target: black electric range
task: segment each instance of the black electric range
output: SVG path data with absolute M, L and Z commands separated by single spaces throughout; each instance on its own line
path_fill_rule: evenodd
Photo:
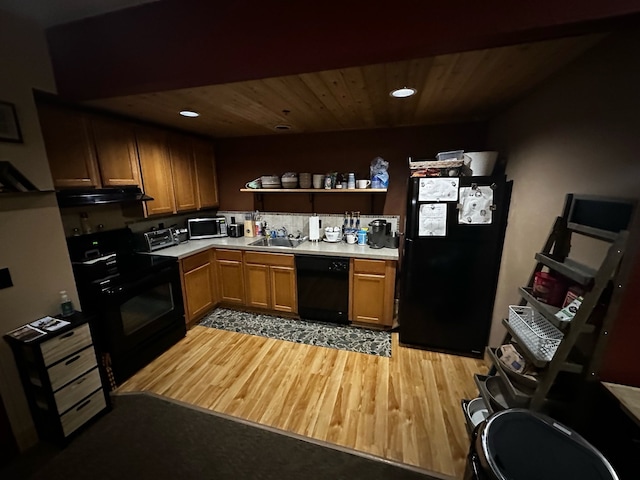
M 95 320 L 92 325 L 95 343 L 103 357 L 103 364 L 113 381 L 113 387 L 122 382 L 178 341 L 186 334 L 183 302 L 178 263 L 176 258 L 136 252 L 133 233 L 127 228 L 67 238 L 67 242 L 82 311 L 95 314 Z

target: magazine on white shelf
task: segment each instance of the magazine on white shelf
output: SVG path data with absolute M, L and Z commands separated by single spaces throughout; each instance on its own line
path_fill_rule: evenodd
M 44 330 L 48 332 L 52 332 L 57 330 L 71 323 L 69 321 L 63 320 L 48 316 L 47 316 L 35 321 L 30 323 L 29 325 L 37 329 Z
M 25 325 L 7 333 L 8 335 L 21 341 L 25 342 L 29 342 L 45 335 L 47 333 L 29 325 Z

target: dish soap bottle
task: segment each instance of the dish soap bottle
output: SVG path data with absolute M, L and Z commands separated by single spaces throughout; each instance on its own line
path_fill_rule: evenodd
M 72 302 L 69 297 L 66 291 L 60 291 L 60 304 L 61 314 L 63 317 L 67 317 L 73 314 L 74 310 Z

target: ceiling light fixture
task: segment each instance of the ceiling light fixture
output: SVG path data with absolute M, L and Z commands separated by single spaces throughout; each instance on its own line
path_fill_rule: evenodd
M 403 87 L 398 89 L 393 90 L 390 92 L 390 96 L 397 98 L 404 98 L 409 97 L 413 95 L 418 91 L 414 88 Z
M 193 118 L 200 116 L 201 115 L 197 112 L 189 110 L 183 110 L 179 112 L 181 116 Z
M 278 124 L 273 127 L 277 130 L 289 130 L 292 128 L 291 125 L 287 124 Z

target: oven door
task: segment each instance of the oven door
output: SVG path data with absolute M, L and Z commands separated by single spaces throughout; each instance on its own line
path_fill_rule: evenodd
M 184 308 L 178 267 L 177 262 L 158 270 L 151 271 L 134 281 L 105 289 L 103 295 L 101 321 L 101 329 L 108 341 L 105 350 L 115 356 L 142 348 L 147 344 L 154 341 L 168 330 L 181 329 L 183 337 L 186 330 L 184 316 Z

